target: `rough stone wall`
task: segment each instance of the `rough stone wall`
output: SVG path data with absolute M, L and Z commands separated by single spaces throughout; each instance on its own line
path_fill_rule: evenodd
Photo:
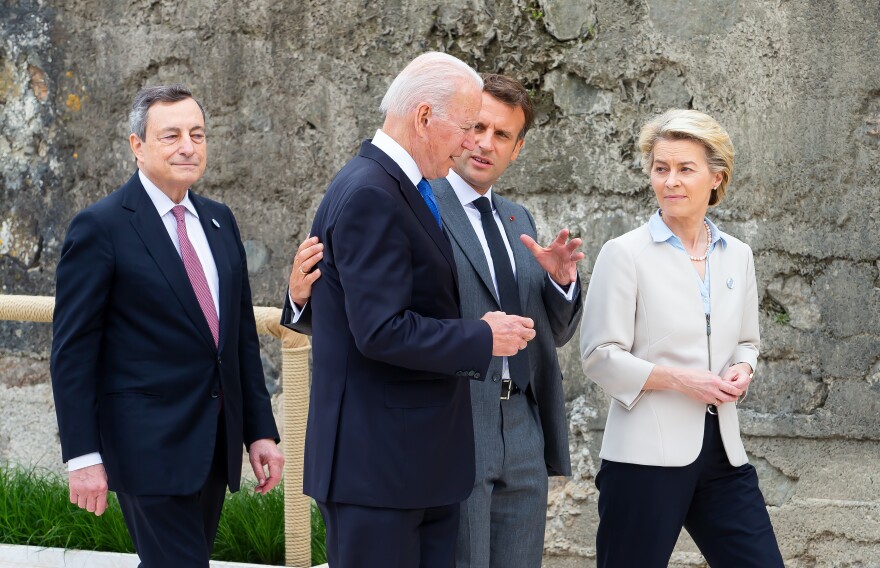
M 133 173 L 125 119 L 131 95 L 142 85 L 179 81 L 189 84 L 209 108 L 209 170 L 198 190 L 233 207 L 246 240 L 256 304 L 280 305 L 292 251 L 308 231 L 312 215 L 330 178 L 379 124 L 378 102 L 394 74 L 415 55 L 427 49 L 448 50 L 483 71 L 503 72 L 520 78 L 537 96 L 537 125 L 499 189 L 530 206 L 544 238 L 565 225 L 584 238 L 588 259 L 581 272 L 588 284 L 592 260 L 603 242 L 643 223 L 655 207 L 633 143 L 640 126 L 651 114 L 673 106 L 707 110 L 729 129 L 738 154 L 728 199 L 711 213 L 722 228 L 751 244 L 755 252 L 762 316 L 763 353 L 755 382 L 740 414 L 747 447 L 758 470 L 788 567 L 880 567 L 880 190 L 880 45 L 877 40 L 880 6 L 873 0 L 368 0 L 228 1 L 3 0 L 0 7 L 0 284 L 3 293 L 52 295 L 54 272 L 67 222 L 78 209 L 115 189 Z M 593 566 L 596 500 L 593 482 L 608 399 L 582 377 L 575 342 L 563 349 L 575 475 L 551 484 L 545 566 Z M 46 366 L 51 333 L 44 324 L 1 323 L 0 332 L 0 458 L 60 468 Z M 685 534 L 673 556 L 673 566 L 705 565 Z M 267 348 L 266 365 L 276 382 L 277 353 Z

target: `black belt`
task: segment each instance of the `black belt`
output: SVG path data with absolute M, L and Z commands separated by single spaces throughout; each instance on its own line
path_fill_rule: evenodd
M 511 379 L 502 379 L 501 384 L 501 391 L 500 400 L 508 400 L 510 396 L 523 392 Z

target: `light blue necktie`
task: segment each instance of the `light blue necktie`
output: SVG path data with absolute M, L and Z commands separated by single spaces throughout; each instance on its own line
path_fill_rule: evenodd
M 417 188 L 425 202 L 438 224 L 441 230 L 443 229 L 443 225 L 441 219 L 438 206 L 435 199 L 431 186 L 426 179 L 422 178 L 422 180 L 418 183 Z

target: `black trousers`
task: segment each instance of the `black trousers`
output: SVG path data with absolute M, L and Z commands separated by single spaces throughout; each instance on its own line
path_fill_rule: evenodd
M 331 502 L 317 502 L 326 526 L 327 557 L 330 568 L 453 568 L 460 510 L 460 503 L 424 509 L 400 509 L 378 508 Z
M 603 460 L 595 482 L 600 494 L 598 503 L 600 520 L 597 535 L 597 567 L 602 568 L 666 568 L 682 527 L 687 530 L 712 568 L 783 568 L 783 562 L 758 483 L 754 467 L 749 464 L 731 467 L 723 447 L 717 416 L 706 413 L 703 447 L 696 461 L 684 467 L 647 466 Z
M 226 464 L 227 460 L 225 427 L 221 412 L 218 422 L 218 433 L 212 465 L 207 479 L 199 492 L 190 495 L 170 496 L 136 495 L 117 493 L 125 521 L 143 568 L 208 568 L 227 487 Z

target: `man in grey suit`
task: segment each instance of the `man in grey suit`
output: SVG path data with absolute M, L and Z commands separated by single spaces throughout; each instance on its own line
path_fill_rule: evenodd
M 548 475 L 571 475 L 562 381 L 556 350 L 572 338 L 582 315 L 582 298 L 576 263 L 583 258 L 580 238 L 568 240 L 569 232 L 563 229 L 547 248 L 537 245 L 534 219 L 524 207 L 497 195 L 491 188 L 519 153 L 534 116 L 529 93 L 516 81 L 500 75 L 485 75 L 481 114 L 475 127 L 475 148 L 457 157 L 447 177 L 430 182 L 439 206 L 445 232 L 451 243 L 457 268 L 463 318 L 478 319 L 486 312 L 500 310 L 534 319 L 535 338 L 515 357 L 493 357 L 485 381 L 470 381 L 476 452 L 476 481 L 469 499 L 462 503 L 456 553 L 456 567 L 528 568 L 541 566 L 547 503 Z M 323 256 L 323 243 L 313 236 L 299 246 L 289 282 L 291 297 L 308 300 L 313 282 L 321 276 L 316 264 Z
M 523 147 L 524 137 L 533 120 L 533 107 L 528 93 L 519 82 L 499 74 L 485 76 L 481 111 L 476 128 L 476 148 L 461 155 L 447 177 L 431 182 L 455 256 L 464 318 L 478 318 L 488 310 L 499 310 L 533 318 L 536 335 L 525 350 L 512 357 L 493 357 L 486 381 L 470 383 L 475 435 L 477 476 L 471 496 L 462 505 L 456 556 L 456 567 L 524 568 L 541 566 L 547 503 L 548 475 L 571 475 L 562 379 L 556 351 L 573 336 L 582 315 L 582 301 L 576 262 L 584 258 L 578 238 L 568 240 L 569 232 L 563 229 L 547 248 L 537 245 L 535 222 L 526 208 L 496 194 L 492 187 Z

